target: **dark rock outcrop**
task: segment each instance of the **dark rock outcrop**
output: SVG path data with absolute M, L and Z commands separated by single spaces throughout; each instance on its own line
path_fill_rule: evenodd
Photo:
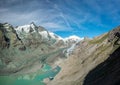
M 12 26 L 13 25 L 11 25 L 7 23 L 1 24 L 0 22 L 0 45 L 2 49 L 7 48 L 9 48 L 13 46 L 21 45 L 22 47 L 23 44 L 21 40 L 18 36 L 16 32 Z
M 114 42 L 114 45 L 120 44 L 119 41 L 120 43 L 120 26 L 118 26 L 118 27 L 109 32 L 108 42 L 109 41 L 110 42 Z
M 100 64 L 88 73 L 86 77 L 85 76 L 84 84 L 82 85 L 120 85 L 120 47 L 114 51 L 108 58 L 108 59 L 104 61 L 104 62 Z

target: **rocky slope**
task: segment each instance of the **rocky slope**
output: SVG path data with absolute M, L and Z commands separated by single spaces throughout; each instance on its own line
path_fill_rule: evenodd
M 118 27 L 109 32 L 93 39 L 92 40 L 86 39 L 78 43 L 76 47 L 71 56 L 70 56 L 65 60 L 58 65 L 62 68 L 60 72 L 55 78 L 53 81 L 46 82 L 47 85 L 119 85 L 120 83 L 120 68 L 119 70 L 120 64 L 120 27 Z

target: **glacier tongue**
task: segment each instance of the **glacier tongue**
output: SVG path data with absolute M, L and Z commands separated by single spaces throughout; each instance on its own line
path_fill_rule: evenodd
M 71 54 L 72 54 L 73 51 L 76 45 L 77 44 L 72 44 L 72 45 L 69 49 L 68 47 L 66 55 L 67 57 Z
M 66 56 L 69 57 L 71 55 L 69 54 L 73 54 L 72 53 L 75 48 L 77 43 L 83 40 L 85 38 L 81 38 L 75 35 L 71 35 L 73 36 L 70 36 L 66 38 L 64 38 L 64 42 L 66 42 L 66 46 L 67 44 L 69 48 L 67 49 L 66 50 Z

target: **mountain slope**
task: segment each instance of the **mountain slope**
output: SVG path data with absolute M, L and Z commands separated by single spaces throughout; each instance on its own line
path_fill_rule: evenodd
M 119 85 L 120 83 L 120 75 L 119 77 L 120 73 L 120 47 L 114 51 L 109 57 L 109 58 L 102 63 L 100 64 L 89 72 L 85 78 L 84 83 L 83 85 L 97 85 L 95 84 L 100 85 Z
M 91 40 L 85 40 L 78 43 L 74 51 L 73 50 L 73 54 L 64 61 L 58 65 L 62 68 L 62 69 L 58 75 L 57 75 L 53 81 L 47 82 L 45 82 L 49 85 L 97 85 L 95 84 L 102 85 L 114 85 L 119 84 L 120 79 L 118 74 L 120 74 L 120 72 L 118 68 L 120 65 L 118 62 L 120 62 L 118 57 L 120 57 L 119 55 L 120 51 L 119 49 L 120 45 L 120 27 L 118 27 L 107 33 L 102 35 Z M 118 78 L 114 80 L 114 83 L 109 83 L 110 79 L 112 79 L 112 77 L 116 77 Z M 98 70 L 95 68 L 96 67 L 102 62 L 105 62 L 107 63 L 100 65 Z M 108 75 L 108 73 L 112 73 L 112 76 Z M 97 70 L 90 71 L 94 68 Z M 116 50 L 117 48 L 117 53 L 116 53 L 115 49 Z M 109 57 L 113 56 L 112 57 L 112 58 Z M 108 59 L 107 62 L 106 59 Z M 109 68 L 107 67 L 108 65 L 109 67 Z M 113 68 L 115 69 L 113 70 L 112 68 Z M 106 79 L 105 81 L 103 80 Z M 113 66 L 111 67 L 109 66 Z M 88 77 L 87 75 L 88 73 Z

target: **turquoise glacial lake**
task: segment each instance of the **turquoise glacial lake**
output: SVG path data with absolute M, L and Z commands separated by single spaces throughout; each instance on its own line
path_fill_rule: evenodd
M 0 76 L 0 85 L 45 85 L 42 81 L 44 80 L 42 79 L 49 78 L 53 78 L 58 74 L 61 69 L 59 66 L 56 66 L 56 67 L 52 69 L 51 66 L 50 66 L 46 64 L 45 64 L 41 70 L 39 72 L 31 74 L 25 74 L 27 75 L 25 78 L 25 75 L 15 76 Z

